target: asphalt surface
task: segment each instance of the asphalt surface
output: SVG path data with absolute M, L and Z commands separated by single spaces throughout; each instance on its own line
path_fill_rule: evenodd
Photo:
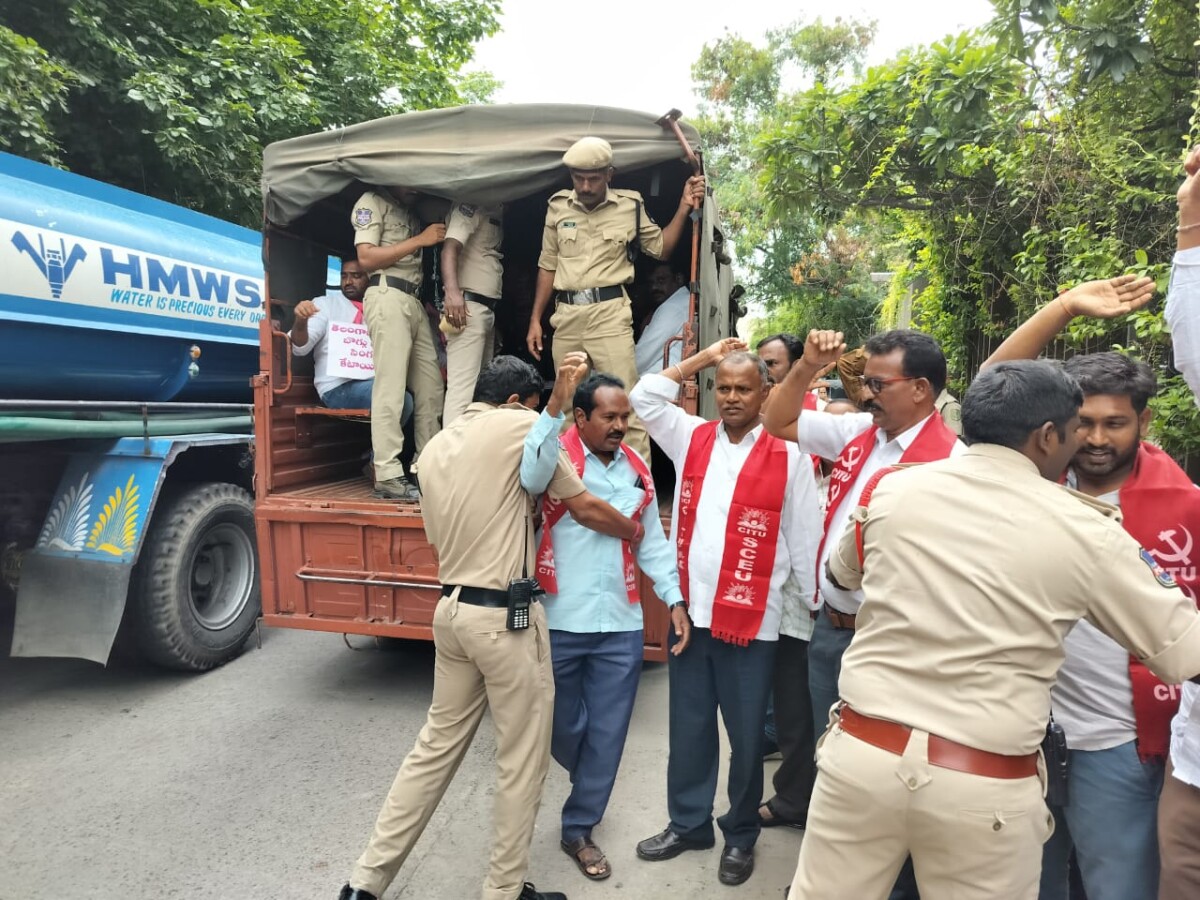
M 261 650 L 253 644 L 233 663 L 199 677 L 170 673 L 126 662 L 104 668 L 84 661 L 0 658 L 0 900 L 110 900 L 132 898 L 333 900 L 368 836 L 383 797 L 423 722 L 432 687 L 433 646 L 415 643 L 380 649 L 370 639 L 352 638 L 353 651 L 336 635 L 264 629 Z M 594 838 L 609 856 L 614 875 L 604 882 L 587 882 L 559 847 L 558 814 L 569 787 L 564 771 L 552 762 L 533 844 L 530 877 L 542 890 L 563 890 L 571 900 L 684 897 L 779 898 L 793 871 L 802 833 L 789 829 L 765 830 L 758 846 L 756 871 L 747 883 L 731 888 L 717 882 L 719 848 L 653 864 L 636 859 L 634 845 L 666 826 L 667 674 L 665 664 L 645 666 L 631 732 L 612 802 Z M 477 899 L 488 859 L 495 744 L 489 717 L 485 718 L 470 752 L 387 898 Z M 10 645 L 6 627 L 0 623 L 0 648 Z M 725 810 L 722 776 L 716 812 Z

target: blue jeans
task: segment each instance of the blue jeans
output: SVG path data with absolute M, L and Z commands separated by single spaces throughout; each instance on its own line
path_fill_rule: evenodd
M 842 658 L 854 635 L 854 630 L 835 628 L 828 616 L 822 610 L 816 620 L 808 651 L 809 679 L 809 690 L 811 695 L 815 737 L 818 742 L 827 729 L 830 709 L 839 699 L 838 685 Z
M 325 406 L 331 409 L 370 409 L 374 378 L 358 380 L 349 380 L 325 392 L 320 396 Z M 401 425 L 406 424 L 413 414 L 413 400 L 411 394 L 406 391 L 403 406 Z
M 614 786 L 634 706 L 642 666 L 643 632 L 577 633 L 551 629 L 550 640 L 555 686 L 554 713 L 551 750 L 554 759 L 569 773 L 572 789 L 562 811 L 561 838 L 567 842 L 588 836 L 603 817 Z
M 1066 807 L 1050 807 L 1055 817 L 1055 831 L 1044 847 L 1039 900 L 1065 900 L 1068 896 L 1068 858 L 1073 845 L 1088 900 L 1124 900 L 1157 897 L 1160 867 L 1157 839 L 1157 809 L 1164 776 L 1163 763 L 1142 763 L 1138 758 L 1134 741 L 1104 751 L 1069 750 L 1069 801 Z

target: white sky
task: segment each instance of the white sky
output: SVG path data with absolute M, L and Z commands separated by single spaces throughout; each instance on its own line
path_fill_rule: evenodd
M 844 4 L 808 0 L 730 0 L 669 3 L 662 0 L 607 0 L 590 8 L 551 0 L 503 0 L 500 33 L 478 44 L 475 66 L 491 71 L 504 84 L 494 100 L 501 103 L 562 102 L 604 105 L 660 113 L 673 107 L 694 114 L 697 99 L 691 88 L 690 68 L 705 44 L 730 31 L 757 43 L 766 31 L 796 20 L 822 17 L 828 22 L 838 15 L 878 21 L 877 38 L 868 62 L 883 62 L 904 47 L 924 43 L 985 23 L 993 13 L 989 0 L 849 0 Z

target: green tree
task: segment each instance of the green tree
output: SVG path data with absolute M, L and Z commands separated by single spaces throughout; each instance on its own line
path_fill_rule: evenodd
M 761 312 L 753 338 L 775 331 L 805 332 L 811 327 L 829 327 L 845 331 L 851 341 L 859 341 L 873 330 L 875 310 L 883 293 L 870 281 L 870 270 L 886 264 L 888 241 L 879 239 L 891 226 L 886 216 L 865 215 L 849 221 L 827 221 L 807 210 L 802 214 L 768 206 L 755 148 L 760 135 L 794 118 L 806 95 L 826 92 L 845 79 L 858 76 L 875 25 L 837 18 L 833 23 L 797 23 L 769 33 L 763 47 L 729 34 L 704 47 L 691 73 L 703 102 L 697 125 L 703 137 L 707 169 L 712 175 L 735 249 L 739 273 L 747 282 L 749 299 Z M 806 85 L 809 90 L 796 93 L 789 85 Z
M 18 132 L 30 108 L 40 104 L 43 112 L 18 150 L 84 174 L 255 226 L 260 218 L 259 182 L 263 147 L 275 140 L 404 111 L 444 106 L 479 98 L 495 86 L 485 74 L 466 77 L 463 93 L 458 88 L 475 42 L 497 28 L 498 0 L 344 0 L 338 3 L 296 0 L 48 0 L 41 4 L 8 5 L 0 21 L 0 52 L 8 66 L 0 61 L 0 134 Z M 33 58 L 36 81 L 10 88 L 13 47 Z

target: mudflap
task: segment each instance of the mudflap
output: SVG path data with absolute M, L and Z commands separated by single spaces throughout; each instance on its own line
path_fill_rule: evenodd
M 132 567 L 87 559 L 72 559 L 29 554 L 22 563 L 11 655 L 15 657 L 59 657 L 82 658 L 106 665 L 123 615 Z

